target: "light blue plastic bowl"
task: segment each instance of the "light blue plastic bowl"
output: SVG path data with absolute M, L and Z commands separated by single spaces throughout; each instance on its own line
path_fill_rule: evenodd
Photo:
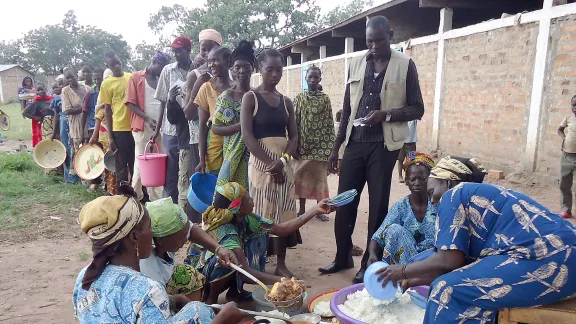
M 383 268 L 388 267 L 387 263 L 383 261 L 375 262 L 368 267 L 364 275 L 364 285 L 367 291 L 370 295 L 376 299 L 381 300 L 387 300 L 393 298 L 396 294 L 398 290 L 394 286 L 392 282 L 389 282 L 383 289 L 382 282 L 377 282 L 378 276 L 375 272 Z

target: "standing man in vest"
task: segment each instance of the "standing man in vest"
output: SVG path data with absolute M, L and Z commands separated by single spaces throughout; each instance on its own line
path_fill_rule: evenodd
M 345 92 L 342 118 L 330 161 L 333 171 L 340 171 L 338 193 L 353 189 L 359 193 L 353 202 L 338 209 L 335 220 L 335 234 L 337 250 L 334 262 L 318 271 L 328 274 L 355 267 L 352 257 L 352 236 L 356 221 L 360 195 L 367 182 L 369 193 L 369 216 L 366 246 L 360 269 L 353 280 L 356 284 L 362 282 L 369 254 L 368 245 L 372 236 L 384 220 L 388 210 L 390 190 L 393 171 L 399 152 L 408 136 L 408 122 L 423 117 L 424 107 L 415 64 L 408 56 L 390 48 L 392 34 L 387 17 L 377 16 L 368 20 L 366 32 L 367 55 L 350 60 L 349 75 Z M 340 165 L 338 165 L 338 153 L 343 143 L 345 150 Z

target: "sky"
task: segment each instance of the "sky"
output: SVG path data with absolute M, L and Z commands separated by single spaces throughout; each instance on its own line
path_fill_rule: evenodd
M 60 23 L 68 10 L 74 10 L 80 25 L 92 25 L 109 32 L 122 35 L 132 47 L 144 41 L 150 44 L 155 44 L 159 37 L 148 28 L 148 23 L 150 15 L 157 12 L 162 6 L 171 6 L 178 3 L 188 7 L 203 5 L 204 1 L 182 1 L 164 0 L 160 1 L 144 0 L 102 0 L 94 2 L 63 0 L 54 2 L 43 0 L 27 0 L 25 8 L 17 1 L 7 0 L 2 3 L 2 16 L 0 20 L 0 40 L 13 40 L 19 38 L 27 31 L 47 25 Z M 326 12 L 340 4 L 345 4 L 348 0 L 317 0 L 317 4 Z M 375 5 L 387 0 L 374 0 Z M 167 30 L 165 35 L 169 37 L 172 31 Z

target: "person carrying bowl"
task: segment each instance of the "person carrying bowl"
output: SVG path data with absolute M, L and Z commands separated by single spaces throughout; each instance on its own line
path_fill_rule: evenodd
M 318 214 L 328 214 L 334 211 L 334 207 L 327 206 L 329 200 L 325 199 L 299 217 L 276 225 L 272 220 L 254 214 L 254 202 L 248 191 L 238 183 L 231 182 L 226 184 L 217 186 L 213 205 L 208 207 L 203 216 L 204 230 L 217 240 L 222 248 L 226 248 L 234 253 L 239 265 L 268 286 L 280 281 L 281 277 L 264 272 L 269 233 L 283 238 L 295 232 Z M 201 246 L 193 244 L 189 249 L 187 262 L 200 271 L 206 278 L 203 300 L 209 304 L 216 303 L 219 295 L 228 289 L 227 300 L 250 299 L 251 295 L 242 289 L 242 283 L 248 279 L 240 276 L 233 270 L 222 266 L 212 252 Z
M 152 252 L 153 232 L 151 228 L 151 219 L 147 210 L 137 199 L 135 191 L 123 181 L 118 188 L 120 195 L 99 197 L 85 205 L 80 212 L 79 220 L 82 229 L 90 238 L 92 243 L 93 261 L 78 274 L 73 294 L 73 312 L 79 323 L 192 323 L 196 324 L 215 323 L 221 324 L 239 322 L 245 314 L 238 310 L 233 303 L 226 304 L 216 317 L 210 307 L 198 302 L 190 302 L 186 299 L 172 300 L 162 285 L 140 272 L 140 260 L 148 258 Z
M 378 261 L 383 260 L 390 264 L 407 264 L 417 254 L 433 247 L 434 242 L 436 215 L 436 209 L 427 193 L 427 181 L 434 163 L 431 157 L 425 154 L 411 151 L 407 153 L 403 168 L 406 175 L 406 183 L 411 193 L 393 205 L 384 221 L 372 237 L 369 247 L 370 256 L 368 260 L 368 265 Z
M 576 246 L 576 227 L 531 198 L 521 193 L 491 184 L 482 184 L 486 171 L 476 159 L 445 157 L 432 169 L 428 182 L 428 192 L 434 204 L 438 205 L 436 226 L 435 253 L 424 261 L 401 265 L 394 265 L 375 271 L 385 286 L 389 281 L 402 283 L 403 288 L 431 284 L 424 323 L 460 323 L 469 321 L 479 321 L 483 323 L 494 323 L 499 310 L 506 308 L 523 308 L 554 303 L 576 295 L 576 277 L 570 273 L 576 269 L 576 254 L 571 253 Z

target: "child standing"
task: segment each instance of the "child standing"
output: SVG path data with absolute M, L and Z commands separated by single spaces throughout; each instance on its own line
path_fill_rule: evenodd
M 563 140 L 562 145 L 562 151 L 563 151 L 561 159 L 560 177 L 561 205 L 562 210 L 561 215 L 564 218 L 570 218 L 572 214 L 571 213 L 573 199 L 572 194 L 573 175 L 576 168 L 576 96 L 573 96 L 571 100 L 571 108 L 572 114 L 564 118 L 558 129 L 558 133 Z
M 109 133 L 106 125 L 104 105 L 99 102 L 96 107 L 95 116 L 95 125 L 94 130 L 88 144 L 98 145 L 107 153 L 110 149 Z M 111 195 L 116 195 L 116 177 L 114 173 L 106 169 L 104 174 L 106 191 Z M 96 191 L 95 185 L 93 182 L 89 190 Z
M 43 84 L 39 83 L 36 88 L 37 92 L 33 102 L 26 106 L 22 113 L 23 116 L 32 120 L 32 146 L 35 147 L 42 139 L 42 125 L 44 121 L 45 116 L 49 115 L 53 115 L 53 111 L 50 108 L 50 104 L 53 97 L 47 94 L 46 88 Z

